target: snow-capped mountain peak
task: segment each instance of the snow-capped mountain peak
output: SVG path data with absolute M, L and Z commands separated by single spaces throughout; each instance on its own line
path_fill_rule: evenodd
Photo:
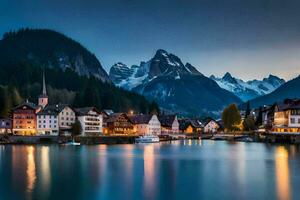
M 117 63 L 112 66 L 109 74 L 111 79 L 116 85 L 130 90 L 138 85 L 152 80 L 160 76 L 165 76 L 172 77 L 178 81 L 183 74 L 198 75 L 202 75 L 196 68 L 189 63 L 183 64 L 180 58 L 173 54 L 169 53 L 166 50 L 158 49 L 155 54 L 154 57 L 147 62 L 141 62 L 139 66 L 135 65 L 129 67 L 122 63 Z
M 227 72 L 222 78 L 218 78 L 212 75 L 210 78 L 213 80 L 215 80 L 220 87 L 229 91 L 233 93 L 237 96 L 244 101 L 246 101 L 254 98 L 259 96 L 267 94 L 273 91 L 283 84 L 285 81 L 273 75 L 269 75 L 269 77 L 265 78 L 262 80 L 256 80 L 256 79 L 248 81 L 243 81 L 242 79 L 238 79 L 234 77 L 229 73 Z

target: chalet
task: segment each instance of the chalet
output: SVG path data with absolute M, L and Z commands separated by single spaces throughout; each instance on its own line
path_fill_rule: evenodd
M 114 135 L 133 135 L 135 134 L 133 126 L 133 124 L 130 119 L 127 115 L 126 113 L 114 113 L 110 115 L 106 121 L 107 127 L 107 134 Z
M 103 130 L 102 131 L 103 125 L 103 119 L 100 111 L 93 107 L 86 107 L 84 108 L 76 108 L 75 110 L 77 118 L 81 125 L 81 134 L 84 135 L 98 135 L 102 134 Z
M 204 133 L 217 133 L 222 128 L 220 124 L 215 120 L 210 118 L 209 118 L 205 120 L 204 125 Z
M 140 114 L 136 115 L 133 115 L 129 116 L 130 119 L 133 124 L 134 128 L 134 132 L 139 135 L 160 135 L 161 133 L 161 126 L 160 121 L 159 121 L 157 116 L 155 115 L 149 115 Z
M 300 133 L 300 99 L 287 99 L 282 102 L 276 104 L 274 110 L 274 121 L 272 130 L 273 132 L 286 133 Z
M 10 119 L 0 119 L 0 134 L 10 134 L 12 131 L 12 120 Z
M 178 120 L 179 122 L 179 128 L 182 133 L 190 134 L 195 133 L 201 133 L 203 131 L 203 127 L 202 123 L 198 120 L 194 119 L 182 119 Z
M 54 106 L 46 106 L 45 108 L 37 113 L 37 131 L 38 135 L 53 135 L 57 136 L 59 133 L 59 125 L 58 120 L 59 110 Z
M 13 121 L 12 130 L 13 134 L 18 135 L 36 135 L 37 131 L 36 127 L 37 123 L 36 114 L 39 110 L 38 106 L 37 106 L 33 103 L 26 101 L 12 110 L 12 117 Z
M 176 115 L 160 115 L 159 118 L 159 120 L 161 124 L 161 130 L 162 134 L 168 134 L 179 133 L 179 123 Z

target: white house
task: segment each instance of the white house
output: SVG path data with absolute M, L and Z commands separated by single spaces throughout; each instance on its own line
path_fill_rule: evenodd
M 53 135 L 57 136 L 59 134 L 59 130 L 58 115 L 59 114 L 57 110 L 52 108 L 51 106 L 46 106 L 44 109 L 37 113 L 37 134 L 40 135 Z
M 159 118 L 159 120 L 161 124 L 161 132 L 166 134 L 170 134 L 179 133 L 179 123 L 176 115 L 160 115 Z
M 86 107 L 84 108 L 76 108 L 75 110 L 77 118 L 81 125 L 81 134 L 84 135 L 98 135 L 103 133 L 103 118 L 101 114 L 96 108 L 92 107 Z
M 45 127 L 44 126 L 44 124 L 46 128 L 48 123 L 49 127 L 50 127 L 50 120 L 51 122 L 51 128 L 55 125 L 54 122 L 58 123 L 58 128 L 60 133 L 63 134 L 70 134 L 71 132 L 71 127 L 73 123 L 75 123 L 76 118 L 75 113 L 72 108 L 68 105 L 64 104 L 57 104 L 55 105 L 48 105 L 42 110 L 43 112 L 39 111 L 41 112 L 41 128 Z M 46 115 L 49 110 L 51 113 L 56 113 L 57 117 L 55 121 L 53 114 L 49 115 L 48 113 L 48 119 Z M 41 130 L 41 132 L 44 131 L 49 131 L 47 130 Z M 45 117 L 45 123 L 44 120 L 44 115 Z M 39 117 L 38 120 L 39 122 Z M 50 117 L 51 115 L 51 119 Z
M 213 119 L 208 119 L 210 120 L 207 120 L 204 126 L 204 132 L 207 133 L 216 133 L 221 127 L 219 123 Z
M 147 115 L 140 114 L 136 115 L 130 115 L 129 117 L 134 127 L 134 132 L 139 135 L 160 135 L 161 133 L 161 126 L 160 121 L 159 121 L 157 116 L 155 115 Z

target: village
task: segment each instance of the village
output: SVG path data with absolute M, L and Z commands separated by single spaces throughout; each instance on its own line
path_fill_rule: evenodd
M 228 131 L 221 119 L 206 118 L 203 120 L 187 118 L 180 118 L 175 114 L 136 114 L 131 110 L 126 113 L 117 113 L 109 109 L 99 110 L 94 107 L 73 108 L 71 105 L 63 104 L 49 105 L 45 79 L 45 75 L 43 73 L 43 84 L 42 93 L 38 98 L 38 105 L 27 100 L 13 109 L 10 118 L 0 119 L 0 134 L 3 143 L 26 143 L 57 142 L 64 143 L 75 137 L 80 138 L 79 142 L 84 143 L 134 143 L 136 138 L 140 136 L 154 136 L 159 137 L 159 141 L 190 138 L 191 139 L 213 139 L 217 140 L 230 139 L 247 139 L 244 141 L 253 141 L 253 137 L 249 140 L 249 133 L 261 139 L 272 142 L 284 140 L 291 142 L 299 142 L 298 136 L 300 132 L 300 99 L 287 99 L 282 102 L 252 110 L 247 115 L 251 116 L 256 122 L 261 117 L 261 124 L 249 131 L 240 130 L 235 132 Z M 241 110 L 241 121 L 237 126 L 245 121 L 245 111 Z

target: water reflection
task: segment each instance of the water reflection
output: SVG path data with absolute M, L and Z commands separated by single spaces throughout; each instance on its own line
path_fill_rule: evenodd
M 150 144 L 144 147 L 144 188 L 146 199 L 151 199 L 153 198 L 155 183 L 155 161 L 154 146 Z
M 51 179 L 51 171 L 50 167 L 49 152 L 49 146 L 43 146 L 41 149 L 41 179 L 43 191 L 44 195 L 48 195 L 49 191 L 50 191 Z
M 36 170 L 35 157 L 34 152 L 35 154 L 35 148 L 33 146 L 29 146 L 27 149 L 27 168 L 26 172 L 27 176 L 27 192 L 30 197 L 34 189 L 36 180 Z
M 291 199 L 290 198 L 290 187 L 289 180 L 290 178 L 289 171 L 288 152 L 283 146 L 279 146 L 281 147 L 276 148 L 275 153 L 275 159 L 276 177 L 277 195 L 278 199 L 283 200 Z

